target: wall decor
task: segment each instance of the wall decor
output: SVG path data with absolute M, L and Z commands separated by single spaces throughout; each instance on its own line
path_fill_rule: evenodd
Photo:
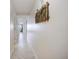
M 38 8 L 35 16 L 35 23 L 46 22 L 44 21 L 49 21 L 49 3 L 47 1 L 46 4 L 43 5 L 38 11 Z

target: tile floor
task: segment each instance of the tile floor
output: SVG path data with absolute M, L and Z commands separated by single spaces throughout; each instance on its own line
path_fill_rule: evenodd
M 20 32 L 18 41 L 14 46 L 14 51 L 11 57 L 11 59 L 35 59 L 35 57 L 33 53 L 26 40 L 26 38 L 25 40 L 22 32 L 21 34 Z

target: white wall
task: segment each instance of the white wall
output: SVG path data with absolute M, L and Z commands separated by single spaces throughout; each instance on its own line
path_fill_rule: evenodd
M 68 54 L 68 28 L 67 24 L 68 26 L 67 11 L 68 13 L 67 8 L 68 8 L 67 5 L 67 0 L 48 0 L 50 4 L 50 9 L 49 7 L 50 11 L 50 22 L 46 24 L 40 24 L 32 25 L 32 28 L 29 30 L 32 30 L 36 25 L 37 27 L 37 32 L 35 28 L 33 31 L 35 30 L 35 32 L 33 35 L 34 36 L 35 33 L 35 36 L 35 37 L 30 40 L 31 41 L 30 45 L 31 44 L 36 53 L 38 57 L 38 59 L 69 59 L 67 58 L 68 56 L 67 52 Z M 39 30 L 38 28 L 39 26 Z M 32 36 L 32 32 L 31 35 Z
M 13 46 L 14 48 L 15 38 L 15 23 L 16 15 L 13 4 L 12 5 L 12 1 L 11 0 L 10 9 L 10 49 L 11 57 L 14 50 L 14 49 Z

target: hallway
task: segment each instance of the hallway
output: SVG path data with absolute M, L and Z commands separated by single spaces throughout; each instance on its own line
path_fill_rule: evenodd
M 37 52 L 45 52 L 47 55 L 46 51 L 40 50 L 39 51 L 39 47 L 41 50 L 41 45 L 40 45 L 42 42 L 42 44 L 46 44 L 46 41 L 44 42 L 40 40 L 43 39 L 41 40 L 45 39 L 48 40 L 47 39 L 49 38 L 46 39 L 45 36 L 46 35 L 41 33 L 44 32 L 45 33 L 46 31 L 45 30 L 48 24 L 27 24 L 27 31 L 26 35 L 22 32 L 20 32 L 16 43 L 14 45 L 14 49 L 13 47 L 14 51 L 11 57 L 11 59 L 38 59 L 38 57 L 40 57 L 39 53 Z M 24 36 L 28 36 L 25 38 L 24 40 Z M 43 45 L 42 46 L 43 49 Z M 43 37 L 41 37 L 41 36 L 42 36 Z M 47 46 L 47 47 L 48 47 L 49 46 Z M 44 48 L 45 48 L 45 47 L 44 46 Z M 47 51 L 47 48 L 46 49 Z M 42 54 L 41 53 L 41 55 L 42 55 Z M 40 43 L 40 42 L 41 42 L 41 43 Z M 45 46 L 46 46 L 46 45 L 45 45 Z
M 67 37 L 67 36 L 64 35 L 67 34 L 68 33 L 64 32 L 65 34 L 63 34 L 63 31 L 67 30 L 65 29 L 64 28 L 62 32 L 59 31 L 62 31 L 56 28 L 59 28 L 54 26 L 59 26 L 55 24 L 51 25 L 51 22 L 47 23 L 46 23 L 40 24 L 42 23 L 38 24 L 27 24 L 27 31 L 26 35 L 21 32 L 19 35 L 19 37 L 18 42 L 14 45 L 15 47 L 14 48 L 14 52 L 12 58 L 15 59 L 54 59 L 52 58 L 57 59 L 62 59 L 60 58 L 64 59 L 63 58 L 67 59 L 67 47 L 66 49 L 67 45 L 67 39 L 66 41 Z M 24 36 L 26 36 L 26 39 L 24 39 Z M 53 32 L 52 30 L 53 28 Z M 61 36 L 60 34 L 61 32 Z
M 15 46 L 13 54 L 11 58 L 14 59 L 35 59 L 34 55 L 31 49 L 28 44 L 26 39 L 24 39 L 24 36 L 22 32 L 20 32 L 18 42 L 13 46 Z
M 35 16 L 37 9 L 38 9 L 43 6 L 41 6 L 42 4 L 41 5 L 40 0 L 19 0 L 21 1 L 17 0 L 12 0 L 11 11 L 11 22 L 12 26 L 11 35 L 11 41 L 10 39 L 11 43 L 11 59 L 69 59 L 67 58 L 68 56 L 68 44 L 67 46 L 68 42 L 68 30 L 67 30 L 68 28 L 67 23 L 68 25 L 67 18 L 67 0 L 55 0 L 57 1 L 51 0 L 46 0 L 48 1 L 50 6 L 49 9 L 49 21 L 47 22 L 35 23 Z M 19 26 L 17 25 L 23 25 L 23 31 L 20 32 L 20 29 L 18 28 Z M 45 0 L 42 2 L 44 3 L 47 1 Z M 61 4 L 62 3 L 64 4 Z
M 45 45 L 49 45 L 47 43 L 48 38 L 47 38 L 48 36 L 45 36 L 49 34 L 46 34 L 47 32 L 46 32 L 47 30 L 46 29 L 49 25 L 48 24 L 27 24 L 27 33 L 26 34 L 27 37 L 24 39 L 25 34 L 22 32 L 20 32 L 16 43 L 14 44 L 14 48 L 13 49 L 14 49 L 14 51 L 11 57 L 11 59 L 39 59 L 41 57 L 45 58 L 44 56 L 43 53 L 46 53 L 45 55 L 48 55 L 48 56 L 46 56 L 46 59 L 49 55 L 48 54 L 51 52 L 49 51 L 49 53 L 45 51 L 48 51 L 48 46 Z M 42 54 L 40 54 L 41 52 Z M 43 32 L 43 35 L 42 32 Z M 41 48 L 39 49 L 39 48 Z M 41 50 L 41 49 L 43 49 Z M 46 35 L 45 34 L 46 34 Z M 45 40 L 45 41 L 44 40 Z M 47 53 L 48 53 L 48 54 Z

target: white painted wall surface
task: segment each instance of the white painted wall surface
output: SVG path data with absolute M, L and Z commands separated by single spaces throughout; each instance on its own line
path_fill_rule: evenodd
M 68 21 L 67 17 L 68 19 L 67 15 L 67 11 L 68 13 L 67 8 L 68 8 L 67 5 L 67 0 L 48 0 L 49 4 L 50 2 L 50 8 L 49 6 L 50 12 L 49 11 L 50 15 L 50 19 L 49 23 L 39 24 L 30 24 L 30 29 L 28 25 L 28 37 L 27 35 L 28 38 L 27 39 L 29 43 L 33 48 L 35 51 L 38 58 L 39 59 L 68 59 L 68 53 L 67 55 L 68 51 Z
M 15 40 L 16 37 L 15 36 L 15 26 L 16 24 L 15 23 L 16 15 L 14 7 L 12 3 L 12 0 L 11 2 L 10 9 L 11 7 L 10 12 L 10 53 L 11 57 L 14 50 L 14 46 Z

